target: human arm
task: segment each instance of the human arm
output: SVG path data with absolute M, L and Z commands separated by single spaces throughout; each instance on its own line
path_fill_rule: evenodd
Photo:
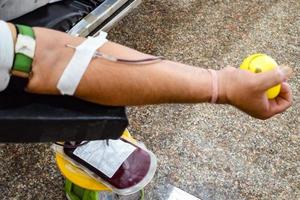
M 165 103 L 194 103 L 207 102 L 211 99 L 212 91 L 212 81 L 210 73 L 204 69 L 165 60 L 161 62 L 153 63 L 145 65 L 131 65 L 120 63 L 116 63 L 101 59 L 94 59 L 90 64 L 81 81 L 74 95 L 85 100 L 108 105 L 135 105 Z M 281 93 L 277 99 L 270 101 L 266 98 L 265 92 L 267 86 L 274 85 L 282 82 L 285 77 L 277 71 L 275 71 L 259 74 L 253 74 L 249 72 L 231 68 L 227 68 L 216 72 L 219 78 L 218 85 L 218 103 L 227 103 L 235 106 L 253 116 L 264 119 L 270 117 L 287 109 L 291 104 L 291 93 L 288 85 L 283 84 L 283 88 Z M 35 28 L 36 37 L 37 43 L 36 52 L 33 64 L 33 75 L 28 84 L 26 91 L 43 94 L 60 94 L 56 87 L 58 81 L 74 52 L 73 49 L 65 47 L 66 44 L 77 46 L 84 41 L 84 38 L 70 36 L 64 33 L 41 28 Z M 108 42 L 99 49 L 101 52 L 119 57 L 133 59 L 145 58 L 150 56 L 112 42 Z M 261 85 L 262 82 L 267 82 L 271 85 Z

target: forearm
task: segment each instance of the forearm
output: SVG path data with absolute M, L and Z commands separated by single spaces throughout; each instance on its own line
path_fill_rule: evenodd
M 129 105 L 150 104 L 176 102 L 206 102 L 210 100 L 211 96 L 211 76 L 207 70 L 169 61 L 164 61 L 142 65 L 130 65 L 122 63 L 112 62 L 102 59 L 97 58 L 92 60 L 79 85 L 74 96 L 90 101 L 108 105 Z M 35 28 L 37 44 L 33 67 L 33 75 L 29 83 L 27 90 L 29 92 L 48 94 L 60 94 L 56 87 L 58 81 L 65 68 L 73 55 L 74 51 L 73 49 L 65 47 L 65 43 L 77 46 L 84 40 L 83 38 L 73 37 L 66 34 L 45 29 Z M 112 42 L 106 42 L 99 50 L 104 53 L 124 58 L 135 59 L 144 58 L 150 56 Z
M 151 64 L 143 66 L 132 66 L 121 64 L 111 63 L 104 61 L 100 63 L 96 62 L 92 64 L 83 78 L 77 90 L 76 95 L 81 98 L 105 104 L 120 105 L 134 105 L 145 104 L 168 103 L 196 103 L 208 101 L 210 100 L 211 89 L 210 74 L 205 70 L 169 61 L 163 61 L 155 64 Z
M 287 109 L 292 103 L 292 95 L 288 84 L 282 82 L 287 80 L 289 72 L 288 67 L 282 68 L 276 68 L 272 71 L 255 74 L 244 70 L 240 70 L 232 67 L 228 67 L 216 72 L 217 76 L 212 76 L 207 70 L 165 60 L 160 62 L 141 65 L 131 65 L 109 61 L 98 58 L 91 61 L 78 86 L 74 95 L 85 100 L 108 105 L 133 105 L 167 103 L 191 103 L 208 102 L 212 97 L 217 97 L 219 103 L 228 103 L 257 118 L 266 119 Z M 32 72 L 26 90 L 33 93 L 59 95 L 57 84 L 66 67 L 70 61 L 74 53 L 74 49 L 66 47 L 66 44 L 78 46 L 86 39 L 78 37 L 72 37 L 65 33 L 55 31 L 47 29 L 35 28 L 36 42 L 36 48 L 35 55 L 33 59 Z M 141 59 L 150 57 L 150 56 L 120 45 L 111 42 L 107 42 L 99 49 L 102 53 L 126 59 Z M 283 85 L 280 92 L 275 99 L 268 99 L 265 91 L 279 84 Z M 10 26 L 15 41 L 17 36 L 13 26 Z

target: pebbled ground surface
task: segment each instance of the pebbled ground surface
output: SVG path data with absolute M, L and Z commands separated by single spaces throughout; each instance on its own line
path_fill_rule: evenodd
M 202 104 L 196 105 L 164 105 L 127 108 L 130 121 L 130 130 L 135 137 L 145 143 L 157 156 L 159 164 L 155 178 L 146 188 L 146 199 L 160 199 L 163 185 L 172 184 L 204 200 L 227 199 L 284 199 L 295 200 L 300 199 L 300 62 L 300 0 L 285 1 L 281 0 L 260 1 L 256 0 L 242 1 L 222 0 L 144 0 L 141 5 L 110 31 L 110 39 L 144 52 L 164 56 L 170 59 L 206 68 L 218 69 L 228 64 L 238 66 L 247 55 L 258 52 L 268 53 L 280 63 L 289 64 L 294 70 L 294 76 L 290 81 L 294 95 L 294 104 L 288 111 L 269 120 L 262 121 L 251 118 L 230 106 Z M 0 199 L 64 199 L 63 188 L 63 179 L 57 170 L 49 144 L 22 144 L 12 145 L 0 144 Z

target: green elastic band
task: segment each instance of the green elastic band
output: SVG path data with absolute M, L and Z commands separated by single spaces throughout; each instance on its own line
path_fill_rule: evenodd
M 31 68 L 33 59 L 21 53 L 17 53 L 16 55 L 15 53 L 14 65 L 13 70 L 19 71 L 22 72 L 29 73 L 31 72 Z M 32 37 L 34 40 L 35 38 L 35 37 L 33 29 L 30 27 L 22 25 L 16 25 L 16 27 L 18 31 L 18 33 L 24 35 Z
M 35 37 L 33 29 L 31 27 L 23 25 L 16 25 L 16 27 L 17 27 L 20 34 L 26 35 L 31 37 L 35 39 Z
M 19 71 L 27 73 L 30 73 L 31 72 L 32 60 L 31 58 L 23 54 L 19 53 L 18 52 L 15 56 L 14 66 L 13 70 Z

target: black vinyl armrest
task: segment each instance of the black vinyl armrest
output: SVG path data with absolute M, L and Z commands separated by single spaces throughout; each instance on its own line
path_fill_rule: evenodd
M 120 137 L 127 126 L 128 122 L 124 107 L 115 107 L 103 106 L 96 104 L 83 101 L 72 97 L 62 96 L 37 95 L 25 93 L 13 93 L 8 91 L 0 93 L 0 142 L 41 142 L 64 141 L 101 140 L 99 139 L 116 139 Z

